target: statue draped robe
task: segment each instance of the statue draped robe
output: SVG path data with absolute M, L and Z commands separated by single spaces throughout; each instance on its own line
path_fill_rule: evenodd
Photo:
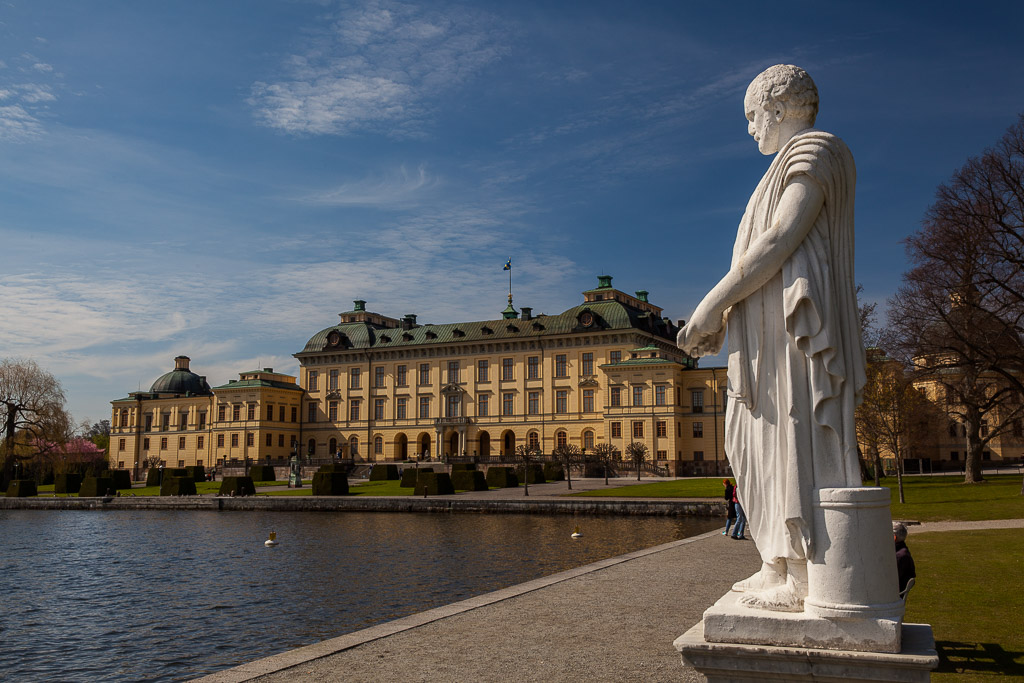
M 816 488 L 861 486 L 853 412 L 866 379 L 854 279 L 854 195 L 856 170 L 847 145 L 833 135 L 812 129 L 797 134 L 782 147 L 750 198 L 738 230 L 733 256 L 734 268 L 752 241 L 771 227 L 774 213 L 788 183 L 801 174 L 813 180 L 824 193 L 824 204 L 809 233 L 766 285 L 727 311 L 729 408 L 726 420 L 725 450 L 737 480 L 738 497 L 747 515 L 749 527 L 763 561 L 775 565 L 779 559 L 802 560 L 814 557 L 813 506 Z

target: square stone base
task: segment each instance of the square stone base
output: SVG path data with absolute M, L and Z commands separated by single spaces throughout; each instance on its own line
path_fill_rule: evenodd
M 930 680 L 930 671 L 939 665 L 930 624 L 902 624 L 903 650 L 898 653 L 884 653 L 709 642 L 705 640 L 703 623 L 699 623 L 673 642 L 685 666 L 694 668 L 708 683 L 755 683 L 763 681 L 810 681 L 835 683 L 878 682 L 925 682 Z
M 901 651 L 899 619 L 859 618 L 822 618 L 806 612 L 792 613 L 750 608 L 738 603 L 743 594 L 730 591 L 705 612 L 703 621 L 704 637 L 708 642 L 758 644 L 791 647 L 897 653 Z

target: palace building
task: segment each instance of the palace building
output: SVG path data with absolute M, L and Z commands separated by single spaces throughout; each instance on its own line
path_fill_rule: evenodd
M 631 295 L 612 287 L 610 276 L 599 276 L 597 287 L 583 292 L 583 302 L 557 315 L 535 315 L 530 307 L 513 308 L 511 299 L 499 319 L 461 323 L 419 324 L 415 314 L 396 318 L 366 310 L 366 302 L 358 299 L 337 323 L 314 334 L 296 356 L 300 365 L 299 379 L 267 370 L 241 374 L 239 380 L 212 389 L 188 368 L 188 358 L 178 357 L 175 371 L 156 380 L 150 391 L 113 402 L 112 461 L 218 465 L 236 459 L 284 461 L 294 450 L 317 459 L 339 457 L 367 461 L 401 461 L 417 457 L 512 455 L 517 445 L 528 444 L 547 454 L 564 443 L 589 451 L 602 442 L 615 445 L 622 453 L 632 440 L 646 444 L 652 461 L 673 475 L 725 473 L 727 467 L 723 449 L 726 373 L 724 368 L 701 368 L 674 345 L 678 327 L 640 290 Z

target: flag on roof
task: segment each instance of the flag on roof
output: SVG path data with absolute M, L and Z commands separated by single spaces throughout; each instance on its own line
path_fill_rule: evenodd
M 503 268 L 503 270 L 511 270 L 511 258 L 509 258 Z

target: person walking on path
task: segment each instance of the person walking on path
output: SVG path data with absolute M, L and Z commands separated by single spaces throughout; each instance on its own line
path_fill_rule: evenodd
M 724 479 L 723 484 L 725 488 L 724 493 L 724 498 L 727 503 L 727 523 L 725 529 L 722 533 L 724 535 L 729 535 L 730 528 L 736 520 L 736 507 L 734 501 L 734 494 L 735 488 L 732 482 L 728 479 Z
M 907 527 L 902 522 L 894 522 L 892 526 L 894 536 L 898 578 L 898 586 L 901 597 L 906 590 L 908 582 L 913 578 L 916 578 L 916 570 L 914 561 L 905 543 L 908 533 Z
M 733 497 L 733 502 L 737 517 L 735 526 L 731 538 L 738 540 L 746 540 L 745 533 L 747 523 L 747 519 L 741 503 L 738 499 L 736 490 L 734 486 Z

